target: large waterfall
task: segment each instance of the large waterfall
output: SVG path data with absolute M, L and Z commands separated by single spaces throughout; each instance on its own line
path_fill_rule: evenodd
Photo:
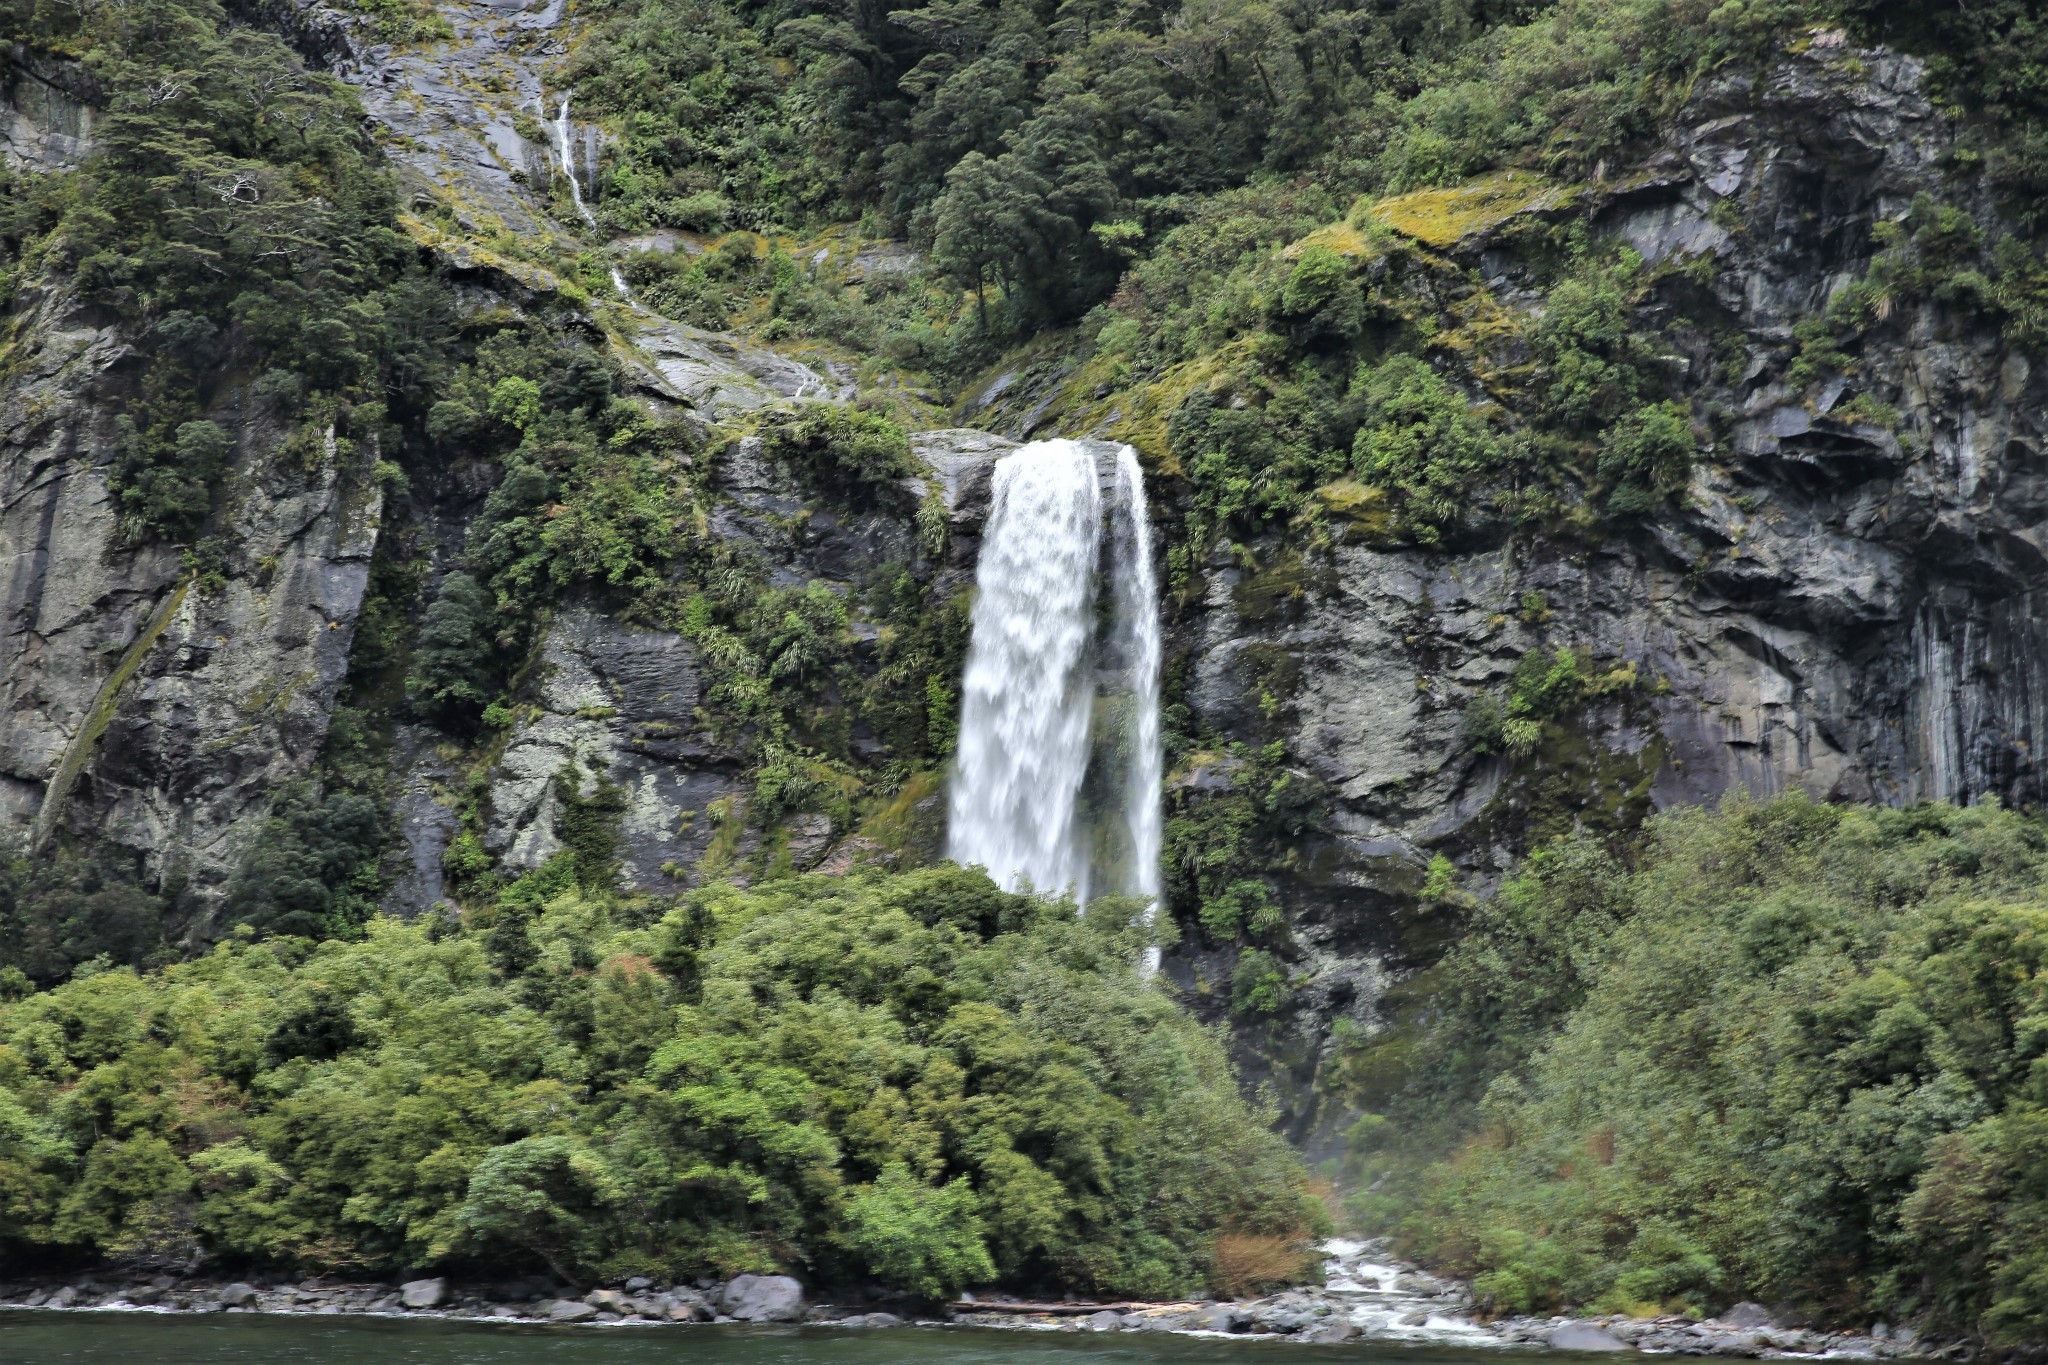
M 979 566 L 970 646 L 963 684 L 956 774 L 952 787 L 948 854 L 962 864 L 980 864 L 1005 888 L 1087 893 L 1088 850 L 1082 844 L 1076 815 L 1088 758 L 1092 695 L 1088 670 L 1100 512 L 1099 480 L 1092 455 L 1073 441 L 1034 442 L 997 462 Z
M 949 822 L 949 856 L 964 864 L 980 864 L 1005 888 L 1071 893 L 1084 904 L 1099 877 L 1113 893 L 1157 898 L 1160 891 L 1159 609 L 1142 475 L 1135 452 L 1121 447 L 1107 470 L 1082 442 L 1052 440 L 1029 443 L 998 462 L 979 564 Z M 1109 600 L 1106 623 L 1099 608 L 1106 576 Z

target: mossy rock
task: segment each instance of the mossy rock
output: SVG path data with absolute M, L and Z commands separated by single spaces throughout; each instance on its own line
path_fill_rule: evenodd
M 1582 193 L 1582 187 L 1556 184 L 1530 171 L 1508 170 L 1489 174 L 1455 187 L 1414 192 L 1381 201 L 1367 210 L 1371 217 L 1402 234 L 1434 248 L 1445 249 L 1492 231 L 1519 214 L 1559 212 L 1572 206 Z
M 1382 255 L 1382 248 L 1376 244 L 1370 227 L 1364 228 L 1350 221 L 1340 221 L 1319 228 L 1285 248 L 1284 255 L 1290 260 L 1297 259 L 1307 250 L 1320 247 L 1342 258 L 1354 260 L 1368 260 Z

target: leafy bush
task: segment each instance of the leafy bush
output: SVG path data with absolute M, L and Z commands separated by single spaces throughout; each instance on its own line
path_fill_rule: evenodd
M 140 975 L 116 968 L 0 1004 L 0 1178 L 9 1194 L 0 1247 L 9 1256 L 118 1255 L 143 1245 L 282 1268 L 392 1271 L 447 1263 L 554 1270 L 576 1283 L 635 1272 L 679 1276 L 786 1267 L 810 1277 L 867 1276 L 933 1296 L 972 1282 L 1153 1297 L 1214 1284 L 1221 1234 L 1304 1240 L 1323 1223 L 1297 1161 L 1242 1099 L 1218 1041 L 1137 974 L 1144 931 L 1119 918 L 999 892 L 982 874 L 955 868 L 709 887 L 675 903 L 629 901 L 578 881 L 561 859 L 511 887 L 467 925 L 370 921 L 364 942 L 230 939 L 204 958 Z M 518 973 L 493 971 L 506 925 L 517 924 Z
M 964 1176 L 939 1188 L 923 1184 L 900 1162 L 885 1167 L 872 1185 L 853 1192 L 847 1204 L 848 1242 L 883 1283 L 894 1285 L 931 1299 L 949 1297 L 968 1285 L 991 1283 L 998 1275 L 986 1245 L 978 1198 Z
M 498 649 L 498 622 L 492 595 L 469 573 L 455 571 L 446 575 L 420 626 L 407 685 L 415 705 L 446 720 L 458 716 L 474 716 L 496 691 L 504 669 Z
M 2040 1337 L 2048 1156 L 2038 1072 L 2048 988 L 2048 832 L 2037 820 L 1991 808 L 1830 809 L 1797 796 L 1663 816 L 1635 870 L 1585 839 L 1547 853 L 1489 903 L 1442 968 L 1447 1008 L 1424 1033 L 1426 1062 L 1391 1112 L 1420 1135 L 1445 1104 L 1479 1126 L 1455 1157 L 1426 1169 L 1400 1228 L 1408 1249 L 1463 1275 L 1500 1310 L 1547 1311 L 1561 1305 L 1712 1308 L 1740 1298 L 1800 1302 L 1829 1320 L 1904 1319 L 2011 1343 Z
M 1354 457 L 1360 479 L 1397 490 L 1418 538 L 1429 544 L 1439 538 L 1442 529 L 1458 521 L 1473 486 L 1496 473 L 1504 459 L 1504 446 L 1466 400 L 1423 361 L 1411 355 L 1397 355 L 1361 370 L 1357 382 L 1364 401 L 1364 420 L 1355 438 Z
M 58 850 L 33 857 L 13 850 L 0 863 L 0 964 L 40 984 L 62 981 L 83 963 L 135 967 L 159 959 L 166 952 L 162 939 L 163 901 L 143 888 L 132 860 L 108 847 L 85 853 Z
M 317 938 L 353 935 L 373 910 L 377 897 L 376 860 L 382 850 L 384 833 L 379 802 L 360 792 L 336 791 L 321 799 L 302 787 L 288 790 L 277 800 L 259 835 L 237 865 L 227 887 L 225 913 L 231 922 L 245 923 L 262 932 Z
M 785 461 L 843 495 L 872 502 L 894 480 L 923 473 L 911 453 L 907 435 L 902 427 L 884 413 L 833 403 L 819 402 L 802 405 L 795 413 L 772 415 L 760 430 L 765 450 L 770 458 Z

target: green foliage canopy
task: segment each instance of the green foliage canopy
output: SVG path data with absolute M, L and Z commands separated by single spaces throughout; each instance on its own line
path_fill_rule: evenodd
M 672 906 L 624 900 L 547 869 L 502 896 L 497 915 L 524 908 L 519 961 L 491 950 L 494 928 L 371 920 L 363 942 L 232 939 L 204 958 L 144 974 L 112 968 L 0 1006 L 0 1245 L 13 1256 L 51 1249 L 169 1263 L 195 1253 L 282 1266 L 395 1270 L 457 1260 L 549 1267 L 571 1279 L 792 1268 L 807 1276 L 866 1275 L 929 1296 L 988 1281 L 1142 1296 L 1186 1293 L 1206 1282 L 1218 1233 L 1292 1234 L 1321 1220 L 1296 1161 L 1240 1098 L 1218 1041 L 1136 977 L 1137 929 L 998 891 L 979 872 L 940 869 L 709 887 Z

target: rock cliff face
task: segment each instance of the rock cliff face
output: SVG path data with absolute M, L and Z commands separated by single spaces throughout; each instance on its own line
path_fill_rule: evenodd
M 2047 467 L 2042 420 L 2048 378 L 1980 311 L 1909 300 L 1853 340 L 1851 375 L 1802 389 L 1789 379 L 1797 325 L 1872 266 L 1874 226 L 1903 218 L 1920 193 L 1992 221 L 1996 210 L 1948 165 L 1955 129 L 1927 98 L 1920 63 L 1885 51 L 1852 52 L 1826 35 L 1809 52 L 1765 73 L 1720 77 L 1696 91 L 1649 164 L 1528 216 L 1581 215 L 1596 236 L 1627 240 L 1651 267 L 1686 260 L 1696 268 L 1666 275 L 1644 306 L 1696 411 L 1718 414 L 1716 444 L 1697 468 L 1683 511 L 1621 537 L 1583 538 L 1482 523 L 1436 549 L 1389 543 L 1364 520 L 1341 524 L 1329 553 L 1302 558 L 1269 544 L 1252 572 L 1220 553 L 1207 567 L 1205 592 L 1174 621 L 1174 639 L 1191 663 L 1185 701 L 1216 732 L 1255 744 L 1270 734 L 1261 694 L 1282 694 L 1287 751 L 1328 797 L 1287 886 L 1307 1005 L 1294 1026 L 1260 1044 L 1304 1131 L 1314 1122 L 1306 1089 L 1327 1020 L 1346 1012 L 1371 1028 L 1379 986 L 1441 941 L 1430 917 L 1413 913 L 1422 865 L 1442 851 L 1484 886 L 1541 832 L 1637 818 L 1653 808 L 1798 787 L 1824 798 L 1901 803 L 1931 799 L 2039 804 L 2048 776 L 2035 757 L 2048 734 Z M 1635 684 L 1588 702 L 1563 739 L 1524 759 L 1475 752 L 1461 730 L 1473 698 L 1498 691 L 1530 651 L 1559 644 L 1635 674 Z M 1510 308 L 1534 315 L 1545 305 L 1508 213 L 1436 246 Z M 998 377 L 974 418 L 1019 438 L 1060 424 L 1057 372 Z M 1202 1000 L 1227 994 L 1228 960 L 1191 951 L 1168 967 Z M 1218 779 L 1198 770 L 1176 780 L 1196 791 Z
M 1517 794 L 1514 764 L 1464 752 L 1457 730 L 1464 703 L 1544 642 L 1572 643 L 1654 681 L 1637 702 L 1597 709 L 1586 728 L 1659 806 L 1799 786 L 1821 797 L 1900 803 L 1934 798 L 2039 803 L 2046 775 L 2034 761 L 2048 717 L 2041 604 L 2048 525 L 2042 422 L 2045 376 L 1982 315 L 1910 303 L 1860 337 L 1851 376 L 1804 390 L 1788 379 L 1796 325 L 1871 266 L 1873 226 L 1903 216 L 1917 194 L 1968 198 L 1942 169 L 1953 132 L 1922 95 L 1919 63 L 1895 55 L 1816 52 L 1758 78 L 1725 78 L 1696 93 L 1664 152 L 1636 179 L 1600 193 L 1593 229 L 1628 240 L 1652 267 L 1680 255 L 1708 260 L 1710 269 L 1669 278 L 1650 301 L 1695 407 L 1726 415 L 1681 515 L 1598 545 L 1534 534 L 1475 533 L 1442 553 L 1342 543 L 1304 579 L 1276 634 L 1246 629 L 1242 574 L 1218 572 L 1197 621 L 1196 704 L 1229 729 L 1252 690 L 1241 663 L 1250 644 L 1280 638 L 1299 661 L 1301 682 L 1290 744 L 1334 793 L 1338 835 L 1367 866 L 1377 838 L 1414 850 L 1444 846 L 1498 867 L 1497 807 Z M 1510 242 L 1482 233 L 1454 244 L 1505 304 L 1532 311 L 1543 306 Z M 1878 421 L 1844 407 L 1865 394 L 1898 413 Z M 1709 349 L 1716 335 L 1739 343 L 1738 358 Z M 1517 606 L 1530 591 L 1545 595 L 1540 613 Z
M 1260 743 L 1276 723 L 1322 805 L 1284 882 L 1304 1009 L 1256 1045 L 1302 1133 L 1317 1123 L 1310 1083 L 1333 1016 L 1374 1024 L 1382 984 L 1426 955 L 1437 929 L 1414 909 L 1423 866 L 1440 851 L 1483 884 L 1543 832 L 1747 789 L 1896 803 L 1931 798 L 2039 803 L 2048 777 L 2033 757 L 2048 739 L 2047 376 L 1980 314 L 1909 299 L 1856 338 L 1850 378 L 1794 386 L 1795 326 L 1871 265 L 1872 229 L 1924 194 L 1993 214 L 1944 158 L 1954 136 L 1913 59 L 1819 42 L 1772 70 L 1703 82 L 1649 163 L 1526 214 L 1575 214 L 1656 266 L 1682 259 L 1645 304 L 1695 410 L 1716 413 L 1716 440 L 1681 511 L 1600 539 L 1479 524 L 1439 548 L 1399 544 L 1343 517 L 1327 552 L 1266 546 L 1256 572 L 1219 553 L 1171 624 L 1188 708 L 1221 736 Z M 196 886 L 194 927 L 276 792 L 314 761 L 341 685 L 381 518 L 368 443 L 304 476 L 271 472 L 280 432 L 251 398 L 215 416 L 240 437 L 226 564 L 202 582 L 169 549 L 125 544 L 106 486 L 115 438 L 108 406 L 132 364 L 131 343 L 57 290 L 11 320 L 24 357 L 0 382 L 0 584 L 6 620 L 0 681 L 0 813 L 38 838 L 88 831 L 141 851 L 152 875 Z M 483 801 L 483 846 L 513 868 L 537 866 L 557 845 L 561 802 L 607 788 L 622 798 L 623 878 L 652 890 L 687 884 L 748 789 L 739 759 L 701 713 L 701 660 L 681 636 L 620 622 L 585 600 L 550 621 Z M 357 85 L 413 196 L 406 226 L 475 297 L 522 309 L 565 288 L 545 267 L 480 251 L 483 234 L 558 234 L 560 157 L 518 130 L 545 99 L 541 73 L 566 21 L 559 2 L 540 10 L 445 4 L 456 42 L 396 58 L 323 9 L 278 11 L 308 57 Z M 910 508 L 854 513 L 742 442 L 719 457 L 709 534 L 751 543 L 784 581 L 846 584 L 919 553 Z M 797 397 L 852 397 L 847 376 L 604 299 L 585 308 L 648 403 L 714 423 Z M 953 535 L 926 588 L 941 596 L 969 582 L 989 465 L 1015 439 L 1061 428 L 1055 376 L 997 378 L 968 419 L 993 431 L 929 432 L 917 447 L 951 515 Z M 1575 712 L 1566 737 L 1522 758 L 1474 752 L 1463 716 L 1532 650 L 1562 643 L 1633 677 Z M 442 896 L 441 857 L 459 827 L 453 771 L 424 730 L 395 734 L 390 909 L 418 914 Z M 90 139 L 92 91 L 17 55 L 5 69 L 5 144 L 10 160 L 65 165 Z M 1512 310 L 1545 305 L 1507 214 L 1436 246 Z M 427 479 L 409 511 L 445 569 L 478 490 L 435 492 Z M 1167 969 L 1200 1002 L 1227 996 L 1228 960 L 1186 947 Z M 850 849 L 803 822 L 786 832 L 791 866 L 845 866 Z M 1171 779 L 1189 800 L 1223 779 L 1199 765 Z M 1161 479 L 1162 525 L 1181 490 Z
M 226 559 L 195 573 L 172 547 L 128 543 L 108 484 L 119 441 L 113 411 L 136 359 L 131 344 L 60 290 L 46 295 L 22 328 L 25 356 L 0 398 L 0 609 L 6 624 L 0 678 L 0 806 L 38 849 L 67 832 L 137 850 L 150 880 L 189 887 L 200 909 L 190 928 L 205 933 L 205 912 L 279 788 L 305 772 L 321 747 L 344 674 L 377 534 L 382 494 L 371 478 L 375 443 L 329 444 L 315 470 L 274 459 L 287 430 L 254 400 L 238 394 L 212 416 L 237 435 L 231 495 L 219 529 Z

